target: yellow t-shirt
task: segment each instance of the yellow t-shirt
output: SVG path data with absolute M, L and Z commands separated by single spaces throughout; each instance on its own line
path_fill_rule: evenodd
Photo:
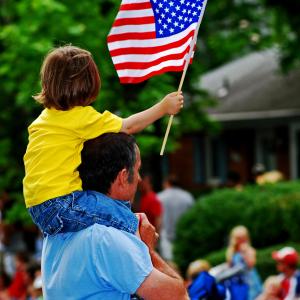
M 40 115 L 28 128 L 29 134 L 29 143 L 24 157 L 25 171 L 26 175 L 23 181 L 23 189 L 26 207 L 29 207 L 40 204 L 50 199 L 68 194 L 76 190 L 82 190 L 82 184 L 77 169 L 81 162 L 81 152 L 85 141 L 91 139 L 108 132 L 119 132 L 122 125 L 122 119 L 106 110 L 102 115 L 90 106 L 82 107 L 77 107 L 67 111 L 61 111 L 53 109 L 44 109 Z

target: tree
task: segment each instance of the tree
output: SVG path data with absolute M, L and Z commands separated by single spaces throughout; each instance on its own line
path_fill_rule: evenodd
M 300 7 L 300 1 L 287 0 L 283 1 L 277 0 L 266 0 L 266 5 L 271 8 L 275 10 L 274 25 L 276 29 L 276 43 L 280 46 L 281 54 L 282 66 L 284 70 L 288 70 L 294 66 L 299 65 L 300 61 L 300 21 L 299 17 Z

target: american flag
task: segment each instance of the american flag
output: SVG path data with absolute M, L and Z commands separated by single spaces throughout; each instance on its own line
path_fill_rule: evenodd
M 190 49 L 193 38 L 195 44 L 197 32 L 205 9 L 206 0 L 122 0 L 119 11 L 107 39 L 110 53 L 121 83 L 137 83 L 145 80 L 153 76 L 169 71 L 183 71 L 186 59 L 190 61 L 193 53 Z

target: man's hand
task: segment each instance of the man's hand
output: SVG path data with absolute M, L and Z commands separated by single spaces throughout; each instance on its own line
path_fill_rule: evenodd
M 147 217 L 144 213 L 139 213 L 137 214 L 136 214 L 139 220 L 139 234 L 141 239 L 148 247 L 150 251 L 155 250 L 155 248 L 159 235 L 156 233 L 155 228 L 149 221 Z

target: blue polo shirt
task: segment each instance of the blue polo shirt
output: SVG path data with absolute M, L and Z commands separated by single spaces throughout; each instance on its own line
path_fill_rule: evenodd
M 43 291 L 46 300 L 75 300 L 79 299 L 92 300 L 129 300 L 131 294 L 135 293 L 141 284 L 150 273 L 153 268 L 147 246 L 136 236 L 127 232 L 97 224 L 95 224 L 79 232 L 65 233 L 45 237 L 43 245 L 42 260 Z

